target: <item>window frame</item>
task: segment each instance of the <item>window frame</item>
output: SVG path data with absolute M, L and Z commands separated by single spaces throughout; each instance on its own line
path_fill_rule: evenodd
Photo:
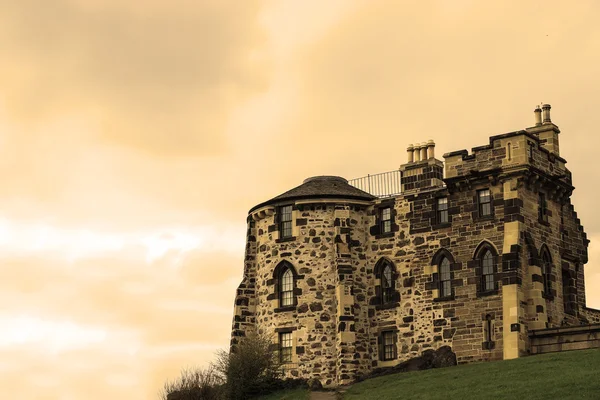
M 393 329 L 389 330 L 385 330 L 380 332 L 380 353 L 379 357 L 381 361 L 392 361 L 398 359 L 397 348 L 397 330 Z M 387 342 L 389 338 L 389 343 Z
M 294 274 L 290 267 L 286 266 L 281 273 L 279 279 L 278 283 L 279 287 L 278 289 L 279 305 L 280 308 L 291 307 L 295 305 L 295 297 L 294 293 L 295 283 Z
M 292 227 L 293 217 L 293 205 L 289 204 L 279 206 L 278 211 L 278 221 L 279 239 L 288 239 L 293 238 L 293 231 Z M 289 216 L 289 219 L 285 219 L 283 218 Z M 288 214 L 287 209 L 290 209 Z
M 381 296 L 382 304 L 387 304 L 393 302 L 393 296 L 395 289 L 394 271 L 390 263 L 386 263 L 383 268 L 381 275 Z
M 494 260 L 494 254 L 486 247 L 482 252 L 480 259 L 481 263 L 481 292 L 489 292 L 497 290 L 495 279 L 496 267 L 496 263 Z M 491 288 L 488 288 L 489 277 L 491 277 Z M 488 261 L 492 264 L 486 266 L 486 261 Z M 486 268 L 489 268 L 489 270 L 486 274 Z
M 477 190 L 477 199 L 478 217 L 483 219 L 484 218 L 492 218 L 494 214 L 492 204 L 492 194 L 489 188 Z M 482 193 L 488 191 L 488 201 L 482 202 Z M 483 211 L 483 206 L 489 205 L 489 213 L 484 215 Z
M 449 214 L 449 200 L 447 196 L 443 196 L 445 197 L 440 197 L 436 198 L 436 223 L 439 225 L 443 225 L 448 224 L 450 223 Z M 446 207 L 444 208 L 440 208 L 442 199 L 446 201 L 442 204 Z M 443 216 L 445 212 L 445 220 L 442 219 L 442 214 Z
M 400 297 L 397 280 L 398 280 L 398 274 L 394 263 L 384 256 L 376 262 L 373 272 L 377 283 L 375 289 L 375 297 L 371 300 L 370 304 L 375 305 L 378 310 L 383 309 L 387 309 L 395 307 L 399 305 Z M 389 273 L 385 274 L 387 270 Z
M 452 282 L 452 269 L 450 259 L 444 255 L 440 260 L 438 264 L 438 277 L 439 277 L 438 281 L 439 297 L 442 298 L 448 298 L 452 297 L 453 293 Z M 442 269 L 444 262 L 446 260 L 448 269 L 447 274 L 448 279 L 443 279 L 443 273 Z M 446 293 L 444 289 L 444 284 L 448 282 L 449 292 L 450 293 Z
M 380 223 L 380 234 L 388 234 L 392 233 L 392 207 L 387 206 L 389 207 L 383 207 L 379 209 Z M 388 212 L 388 218 L 384 220 L 384 216 L 386 211 Z M 388 229 L 386 231 L 386 222 L 387 224 Z
M 298 275 L 293 265 L 288 260 L 281 260 L 273 270 L 273 278 L 266 282 L 269 285 L 273 285 L 273 291 L 268 295 L 267 300 L 276 301 L 276 305 L 274 309 L 275 313 L 295 311 L 298 304 L 298 296 L 302 295 L 302 290 L 298 288 L 298 281 L 304 278 L 304 275 Z M 291 291 L 287 290 L 284 292 L 291 293 L 291 304 L 284 306 L 282 300 L 284 295 L 282 294 L 283 290 L 283 278 L 287 271 L 291 272 L 292 280 L 292 286 Z
M 292 364 L 293 360 L 293 331 L 287 332 L 279 332 L 279 338 L 278 336 L 279 341 L 278 345 L 279 355 L 279 360 L 281 364 Z M 284 344 L 289 345 L 284 347 Z

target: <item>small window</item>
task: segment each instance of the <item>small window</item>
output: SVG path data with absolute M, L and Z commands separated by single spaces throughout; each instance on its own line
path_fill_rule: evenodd
M 478 190 L 478 198 L 479 216 L 482 217 L 491 216 L 491 197 L 489 189 Z
M 485 338 L 487 342 L 493 342 L 493 336 L 492 319 L 491 315 L 487 314 L 486 317 L 486 338 Z
M 491 291 L 495 289 L 494 274 L 494 258 L 492 254 L 489 250 L 485 250 L 483 256 L 481 260 L 482 270 L 482 291 Z
M 292 362 L 292 332 L 279 332 L 279 344 L 280 362 L 283 364 L 288 364 Z
M 542 268 L 543 282 L 544 292 L 545 296 L 551 296 L 551 262 L 550 257 L 547 251 L 542 252 Z
M 287 238 L 292 237 L 292 206 L 284 206 L 279 209 L 279 232 L 280 238 Z
M 443 197 L 445 198 L 438 198 L 437 201 L 437 220 L 438 224 L 442 224 L 447 223 L 449 222 L 448 215 L 448 201 L 447 197 Z
M 451 278 L 450 261 L 445 257 L 443 257 L 439 265 L 439 274 L 440 280 L 439 285 L 440 283 L 439 290 L 439 296 L 443 298 L 445 297 L 449 297 L 452 295 Z
M 387 233 L 391 232 L 391 209 L 392 208 L 388 207 L 386 208 L 382 208 L 381 211 L 381 233 Z
M 511 142 L 507 143 L 506 148 L 507 160 L 511 162 L 512 156 Z
M 294 304 L 294 297 L 293 293 L 294 285 L 294 280 L 292 271 L 287 267 L 281 275 L 280 284 L 280 307 L 293 306 Z
M 395 336 L 396 336 L 394 331 L 386 331 L 382 333 L 383 349 L 383 360 L 385 361 L 392 360 L 396 358 L 396 349 Z
M 539 195 L 538 204 L 538 208 L 539 220 L 542 222 L 548 222 L 547 207 L 547 203 L 545 194 L 540 192 Z

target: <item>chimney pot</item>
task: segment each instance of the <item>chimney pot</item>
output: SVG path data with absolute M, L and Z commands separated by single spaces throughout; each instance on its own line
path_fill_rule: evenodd
M 537 106 L 534 111 L 535 121 L 535 126 L 541 126 L 542 124 L 542 109 L 538 106 Z
M 427 143 L 427 155 L 428 159 L 431 158 L 435 158 L 435 154 L 434 149 L 435 149 L 435 145 L 434 141 L 430 139 Z
M 427 142 L 423 142 L 422 144 L 421 142 L 421 160 L 426 160 L 427 158 Z
M 551 123 L 550 112 L 551 107 L 550 104 L 544 104 L 542 105 L 543 117 L 543 123 Z
M 420 144 L 415 144 L 413 148 L 414 161 L 416 162 L 420 161 L 420 157 L 421 153 L 420 148 Z
M 413 161 L 413 151 L 414 149 L 412 144 L 410 144 L 407 148 L 407 161 L 408 163 L 412 163 Z

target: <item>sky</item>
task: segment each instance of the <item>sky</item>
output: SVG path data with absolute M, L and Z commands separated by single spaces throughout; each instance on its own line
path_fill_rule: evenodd
M 594 163 L 600 140 L 594 133 L 600 125 L 599 99 L 600 2 L 433 0 L 360 1 L 354 0 L 135 1 L 131 0 L 0 0 L 0 387 L 17 399 L 154 399 L 165 381 L 177 377 L 183 366 L 205 366 L 218 350 L 228 347 L 235 290 L 242 278 L 247 212 L 251 207 L 296 186 L 313 175 L 339 175 L 349 179 L 396 169 L 406 161 L 406 145 L 434 139 L 437 154 L 487 144 L 489 136 L 533 126 L 535 105 L 551 103 L 553 121 L 561 128 L 560 147 L 576 186 L 572 200 L 591 242 L 586 273 L 588 306 L 600 308 L 600 214 L 594 211 L 600 170 Z

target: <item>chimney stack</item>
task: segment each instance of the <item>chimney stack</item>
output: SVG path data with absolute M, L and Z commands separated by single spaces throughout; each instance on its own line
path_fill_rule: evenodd
M 551 106 L 548 104 L 544 104 L 542 105 L 543 115 L 543 123 L 551 123 L 550 112 Z
M 412 163 L 413 161 L 413 146 L 411 143 L 407 148 L 407 161 L 408 163 Z
M 434 150 L 435 148 L 435 144 L 433 140 L 431 138 L 427 143 L 427 157 L 428 159 L 433 158 L 435 158 L 435 154 Z
M 538 106 L 537 105 L 534 111 L 535 121 L 535 126 L 541 126 L 542 124 L 542 109 Z

